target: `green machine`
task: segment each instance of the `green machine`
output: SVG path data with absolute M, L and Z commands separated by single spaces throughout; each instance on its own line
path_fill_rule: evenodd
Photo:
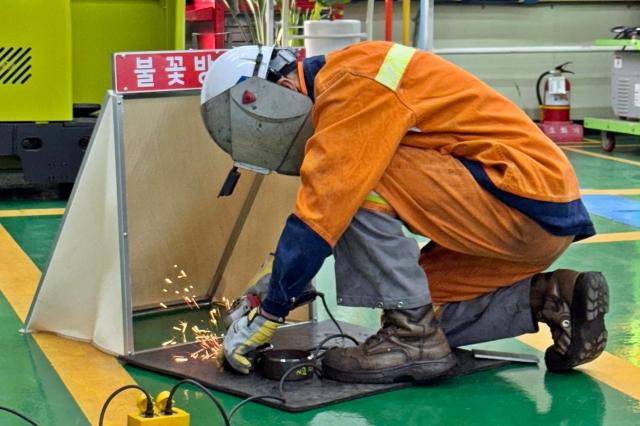
M 111 87 L 111 54 L 117 51 L 171 50 L 184 48 L 184 22 L 185 0 L 31 0 L 27 1 L 3 1 L 0 13 L 0 156 L 19 157 L 25 181 L 32 183 L 52 183 L 73 182 L 95 123 L 95 113 L 100 107 L 106 91 Z
M 611 103 L 614 114 L 618 119 L 608 119 L 588 117 L 584 118 L 584 128 L 601 130 L 601 141 L 603 150 L 610 152 L 615 150 L 616 134 L 640 135 L 640 39 L 637 39 L 640 28 L 620 27 L 612 29 L 626 38 L 604 39 L 596 40 L 595 45 L 600 46 L 618 46 L 621 50 L 616 50 L 613 55 L 611 81 Z

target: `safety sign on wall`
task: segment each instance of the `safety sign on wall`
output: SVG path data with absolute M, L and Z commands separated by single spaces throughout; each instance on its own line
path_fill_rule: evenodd
M 113 88 L 119 94 L 192 90 L 200 89 L 210 64 L 226 50 L 214 50 L 159 51 L 141 52 L 129 52 L 115 53 L 113 57 Z

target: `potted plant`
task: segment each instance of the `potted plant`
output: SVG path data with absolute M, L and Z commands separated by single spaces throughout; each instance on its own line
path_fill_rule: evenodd
M 290 0 L 289 6 L 287 23 L 288 25 L 288 36 L 297 36 L 302 34 L 303 23 L 307 20 L 314 19 L 312 16 L 315 11 L 317 3 L 306 1 L 301 2 L 299 6 L 296 0 Z M 299 39 L 289 39 L 287 43 L 289 47 L 302 47 L 304 44 L 303 40 Z M 283 44 L 283 27 L 280 25 L 276 37 L 276 44 L 281 45 Z M 277 4 L 282 12 L 282 0 L 278 0 Z
M 300 29 L 303 28 L 304 46 L 309 56 L 321 54 L 358 42 L 362 37 L 362 21 L 342 19 L 344 14 L 343 7 L 351 0 L 287 0 L 289 8 L 286 19 L 287 35 L 300 35 Z M 235 24 L 240 30 L 246 44 L 265 44 L 267 37 L 266 16 L 267 2 L 272 0 L 222 0 L 226 5 Z M 287 46 L 299 47 L 303 45 L 303 41 L 299 39 L 287 40 Z M 281 26 L 276 36 L 276 44 L 283 44 L 283 29 Z M 282 0 L 274 0 L 282 11 Z
M 344 5 L 350 3 L 350 0 L 316 0 L 314 7 L 309 20 L 328 20 L 332 21 L 336 19 L 341 19 L 344 15 Z
M 273 0 L 222 0 L 229 12 L 237 28 L 239 29 L 246 44 L 265 44 L 267 39 L 266 16 L 266 11 L 267 1 Z

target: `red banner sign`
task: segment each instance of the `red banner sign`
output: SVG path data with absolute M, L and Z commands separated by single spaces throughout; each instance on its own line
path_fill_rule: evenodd
M 114 90 L 119 94 L 134 93 L 176 91 L 200 89 L 210 64 L 226 50 L 207 50 L 132 52 L 118 53 L 114 54 L 113 64 Z

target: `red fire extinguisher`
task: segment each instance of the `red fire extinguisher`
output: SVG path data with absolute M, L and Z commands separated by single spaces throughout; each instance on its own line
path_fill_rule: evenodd
M 572 62 L 567 62 L 555 67 L 551 70 L 546 71 L 539 76 L 536 85 L 536 92 L 537 98 L 541 111 L 541 121 L 540 126 L 544 132 L 549 137 L 556 143 L 569 142 L 578 142 L 583 140 L 583 127 L 570 121 L 570 101 L 571 85 L 569 80 L 564 74 L 574 74 L 573 72 L 564 68 Z M 541 85 L 544 80 L 544 85 L 543 94 L 541 94 Z

